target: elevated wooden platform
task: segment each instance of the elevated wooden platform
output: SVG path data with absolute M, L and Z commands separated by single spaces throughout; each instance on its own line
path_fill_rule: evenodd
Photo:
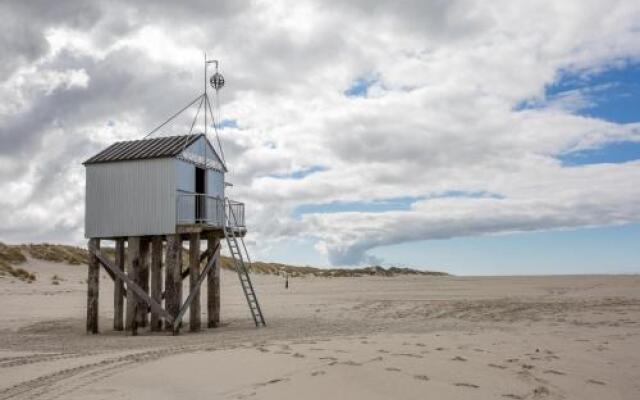
M 137 336 L 139 328 L 148 328 L 152 332 L 166 330 L 174 334 L 179 334 L 182 324 L 182 319 L 188 308 L 190 313 L 189 322 L 189 331 L 199 331 L 201 327 L 200 286 L 207 280 L 207 327 L 214 328 L 220 325 L 220 239 L 225 237 L 222 228 L 214 228 L 201 225 L 193 225 L 178 233 L 169 235 L 137 236 L 115 238 L 115 256 L 113 261 L 100 251 L 101 242 L 109 239 L 93 238 L 89 240 L 89 255 L 87 302 L 87 332 L 95 334 L 99 332 L 98 317 L 100 286 L 100 265 L 104 268 L 114 282 L 114 313 L 113 330 L 124 331 Z M 183 241 L 188 241 L 188 267 L 183 269 Z M 186 299 L 183 303 L 182 282 L 189 276 L 190 288 Z M 206 241 L 206 251 L 201 251 L 202 240 Z

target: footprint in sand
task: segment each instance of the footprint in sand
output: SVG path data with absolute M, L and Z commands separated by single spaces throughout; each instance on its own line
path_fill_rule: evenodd
M 325 373 L 327 372 L 321 370 L 319 371 L 315 371 L 311 373 L 311 376 L 319 376 L 327 374 Z
M 399 356 L 415 358 L 425 358 L 422 356 L 417 354 L 403 353 L 394 353 L 390 355 L 397 356 Z
M 479 388 L 479 386 L 474 384 L 463 382 L 458 382 L 460 383 L 455 383 L 452 385 L 459 387 L 473 388 L 475 389 Z
M 514 394 L 503 394 L 500 396 L 507 398 L 519 400 L 521 400 L 525 398 L 525 396 L 518 395 Z
M 548 396 L 550 393 L 549 389 L 547 387 L 543 386 L 538 386 L 538 387 L 534 389 L 533 393 L 534 397 Z
M 251 392 L 251 393 L 244 395 L 239 395 L 234 398 L 238 399 L 245 399 L 256 395 L 258 393 L 254 392 Z
M 429 377 L 425 375 L 414 375 L 414 379 L 426 381 L 430 380 L 429 379 Z
M 401 369 L 394 367 L 388 367 L 384 369 L 387 371 L 396 372 L 400 372 L 401 370 Z
M 466 362 L 467 360 L 466 358 L 459 356 L 457 356 L 451 359 L 454 361 L 461 361 Z
M 289 380 L 288 378 L 275 378 L 277 379 L 273 379 L 266 382 L 259 383 L 254 385 L 254 387 L 261 387 L 274 384 L 281 382 L 283 382 Z
M 362 364 L 355 362 L 351 360 L 347 360 L 349 361 L 342 362 L 339 364 L 350 366 L 361 366 Z
M 299 358 L 305 358 L 305 355 L 300 353 L 296 353 L 292 355 L 294 356 L 292 357 Z
M 380 349 L 376 351 L 380 353 L 386 353 L 384 354 L 389 353 L 391 352 L 388 351 L 383 349 Z
M 598 385 L 606 385 L 606 383 L 605 382 L 593 379 L 589 379 L 585 382 Z
M 544 370 L 543 373 L 547 374 L 562 375 L 566 375 L 566 373 L 559 371 L 551 369 L 547 369 L 549 370 Z
M 478 348 L 477 348 L 472 349 L 476 352 L 486 352 L 486 350 Z

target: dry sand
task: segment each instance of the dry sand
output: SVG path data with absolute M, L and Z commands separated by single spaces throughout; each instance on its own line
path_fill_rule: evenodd
M 255 399 L 608 399 L 640 399 L 640 276 L 479 277 L 309 278 L 292 279 L 290 289 L 285 291 L 282 279 L 274 276 L 253 276 L 269 327 L 254 329 L 235 274 L 223 273 L 222 312 L 224 327 L 175 337 L 164 334 L 130 337 L 111 331 L 112 287 L 106 274 L 101 277 L 101 336 L 86 336 L 84 329 L 86 267 L 29 260 L 24 269 L 37 273 L 38 280 L 31 284 L 0 277 L 0 399 Z M 53 274 L 63 278 L 59 285 L 51 284 Z

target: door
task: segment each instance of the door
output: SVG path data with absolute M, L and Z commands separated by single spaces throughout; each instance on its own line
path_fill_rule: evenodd
M 195 170 L 195 208 L 195 217 L 196 223 L 200 222 L 204 222 L 206 219 L 206 203 L 205 199 L 206 187 L 206 170 L 202 168 L 196 167 Z

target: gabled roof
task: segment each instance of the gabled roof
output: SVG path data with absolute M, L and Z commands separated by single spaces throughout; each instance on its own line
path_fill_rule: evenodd
M 177 156 L 186 148 L 205 135 L 201 134 L 172 136 L 129 141 L 116 142 L 84 162 L 85 165 L 92 164 L 134 160 L 161 158 L 168 158 Z

